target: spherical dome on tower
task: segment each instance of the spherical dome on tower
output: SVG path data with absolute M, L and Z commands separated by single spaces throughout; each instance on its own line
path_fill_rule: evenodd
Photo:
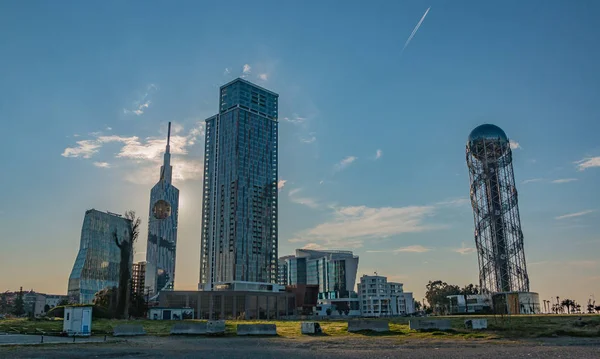
M 495 139 L 493 140 L 499 139 L 508 142 L 508 138 L 503 130 L 497 126 L 492 124 L 484 124 L 475 128 L 470 134 L 468 140 L 469 143 L 481 139 L 490 140 Z
M 490 160 L 499 158 L 510 149 L 509 139 L 503 130 L 497 126 L 492 124 L 484 124 L 473 129 L 468 138 L 467 145 L 471 152 L 472 151 L 475 157 L 481 160 L 485 159 Z

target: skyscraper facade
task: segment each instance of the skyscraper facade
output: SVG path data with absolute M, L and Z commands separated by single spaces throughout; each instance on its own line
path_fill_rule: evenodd
M 155 299 L 161 290 L 172 290 L 174 286 L 178 219 L 179 190 L 172 183 L 172 167 L 170 163 L 170 134 L 171 124 L 169 121 L 166 149 L 163 164 L 160 169 L 160 177 L 158 183 L 151 189 L 148 228 L 148 235 L 146 257 L 146 271 L 145 284 L 148 288 L 150 299 Z
M 68 283 L 68 294 L 71 300 L 78 303 L 87 304 L 92 303 L 96 292 L 108 287 L 118 287 L 120 267 L 120 250 L 116 244 L 112 233 L 116 231 L 119 236 L 127 236 L 131 224 L 129 220 L 117 214 L 90 209 L 86 211 L 81 233 L 80 246 Z
M 278 139 L 278 94 L 239 78 L 220 88 L 220 108 L 218 114 L 206 120 L 203 205 L 199 289 L 212 290 L 215 284 L 238 281 L 272 283 L 277 283 L 278 232 L 277 227 L 278 193 L 277 186 L 278 166 L 277 161 Z

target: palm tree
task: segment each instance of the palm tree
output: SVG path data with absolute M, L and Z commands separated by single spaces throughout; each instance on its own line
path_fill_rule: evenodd
M 574 300 L 569 299 L 565 299 L 560 303 L 562 307 L 566 307 L 569 315 L 570 313 L 571 315 L 571 308 L 575 309 L 577 305 Z

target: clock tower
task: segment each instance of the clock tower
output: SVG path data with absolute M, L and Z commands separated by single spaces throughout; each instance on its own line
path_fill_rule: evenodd
M 165 290 L 172 290 L 174 286 L 175 272 L 179 194 L 179 190 L 172 185 L 172 167 L 170 163 L 170 139 L 171 123 L 169 122 L 166 148 L 163 164 L 160 169 L 160 178 L 158 182 L 151 190 L 148 226 L 148 236 L 146 256 L 146 271 L 145 284 L 149 292 L 149 300 L 157 300 L 159 292 Z

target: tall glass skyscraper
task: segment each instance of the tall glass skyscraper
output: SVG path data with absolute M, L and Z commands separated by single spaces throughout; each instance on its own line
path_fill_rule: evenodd
M 164 162 L 160 169 L 160 177 L 158 183 L 152 188 L 150 201 L 146 258 L 146 271 L 145 284 L 148 288 L 150 299 L 154 299 L 161 290 L 172 290 L 174 286 L 175 274 L 176 251 L 178 216 L 179 190 L 172 185 L 172 167 L 170 163 L 170 134 L 171 124 L 169 121 L 166 150 L 164 156 Z
M 86 211 L 82 228 L 79 251 L 69 278 L 68 289 L 68 294 L 71 300 L 78 303 L 87 304 L 92 303 L 95 293 L 107 287 L 118 287 L 120 267 L 120 251 L 115 242 L 113 235 L 114 230 L 121 237 L 126 237 L 130 226 L 130 221 L 120 215 L 91 209 Z
M 278 167 L 277 160 L 278 138 L 278 94 L 239 78 L 220 88 L 220 109 L 218 114 L 206 120 L 203 206 L 199 289 L 212 290 L 215 284 L 238 281 L 276 283 L 277 275 L 278 232 L 277 227 L 278 194 L 277 185 Z

